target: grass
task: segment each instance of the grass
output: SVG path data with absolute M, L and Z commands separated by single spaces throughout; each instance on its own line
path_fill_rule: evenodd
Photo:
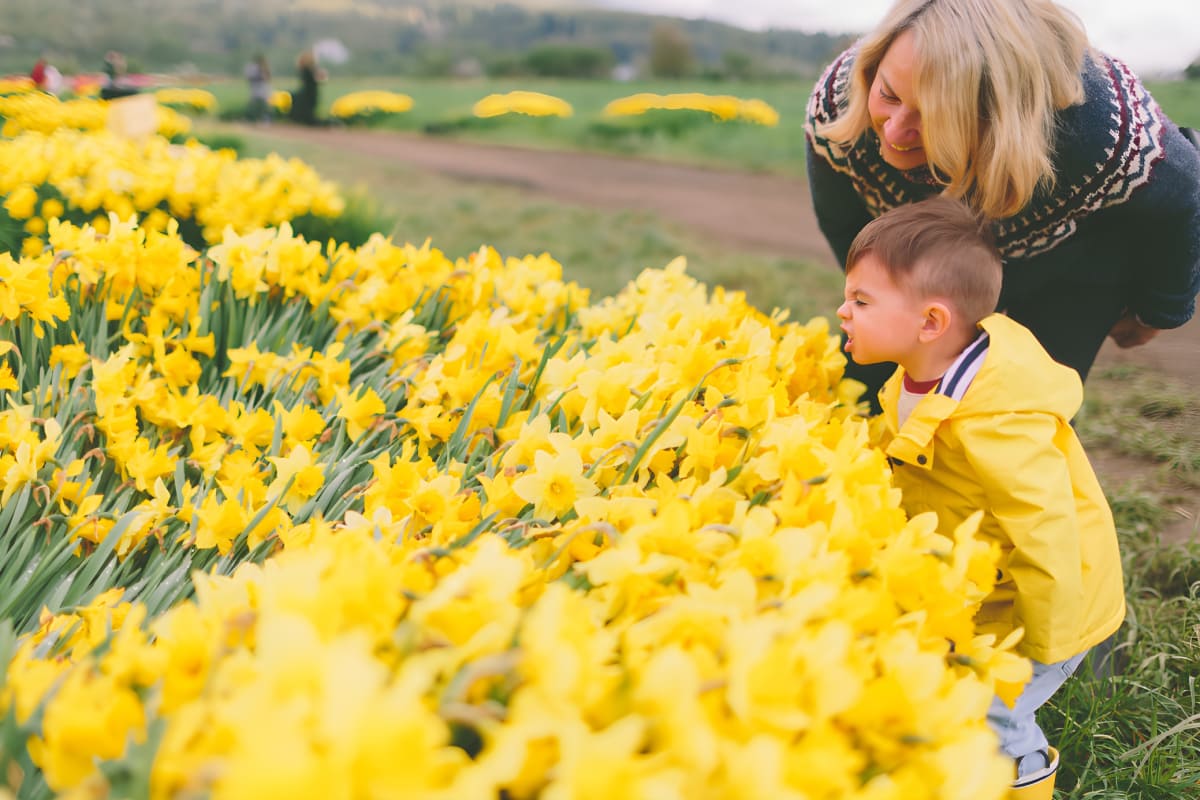
M 1096 462 L 1116 518 L 1124 556 L 1128 609 L 1127 621 L 1115 638 L 1118 675 L 1096 678 L 1083 672 L 1067 683 L 1040 715 L 1041 724 L 1062 753 L 1058 798 L 1072 800 L 1194 798 L 1200 796 L 1200 551 L 1200 543 L 1166 545 L 1159 537 L 1179 502 L 1194 502 L 1200 434 L 1195 393 L 1146 371 L 1123 367 L 1095 371 L 1089 381 L 1086 405 L 1077 422 L 1080 435 Z M 323 174 L 376 199 L 396 238 L 422 240 L 427 236 L 450 255 L 462 255 L 486 242 L 511 255 L 548 251 L 563 263 L 565 275 L 601 295 L 613 292 L 643 268 L 661 266 L 677 254 L 687 254 L 692 274 L 707 282 L 745 290 L 751 302 L 762 308 L 787 307 L 798 320 L 832 312 L 840 292 L 840 275 L 824 267 L 738 251 L 645 213 L 581 209 L 548 203 L 512 187 L 463 183 L 348 154 L 250 133 L 245 144 L 250 156 L 273 149 L 305 159 Z
M 1137 368 L 1121 366 L 1100 371 L 1089 380 L 1090 391 L 1079 423 L 1081 433 L 1096 445 L 1105 446 L 1125 455 L 1138 457 L 1161 465 L 1171 478 L 1191 487 L 1200 487 L 1200 442 L 1195 433 L 1200 424 L 1200 402 L 1193 391 Z
M 1148 87 L 1155 98 L 1171 118 L 1179 125 L 1200 128 L 1200 80 L 1180 80 L 1167 82 L 1150 82 Z
M 326 116 L 333 99 L 353 91 L 379 89 L 406 93 L 415 100 L 411 112 L 390 117 L 383 125 L 397 129 L 428 132 L 470 140 L 548 148 L 625 153 L 663 160 L 790 175 L 804 175 L 804 124 L 806 104 L 816 76 L 799 77 L 789 81 L 755 82 L 722 82 L 701 80 L 620 82 L 523 78 L 493 79 L 444 79 L 380 76 L 355 78 L 333 77 L 321 87 L 320 113 Z M 670 93 L 691 91 L 763 99 L 780 113 L 780 124 L 772 129 L 747 123 L 711 121 L 685 126 L 674 136 L 668 128 L 655 126 L 649 134 L 638 133 L 636 124 L 602 116 L 603 107 L 611 100 L 638 92 Z M 516 89 L 534 90 L 561 97 L 573 105 L 573 117 L 531 119 L 517 115 L 485 121 L 473 119 L 472 104 L 488 94 Z M 1147 84 L 1157 100 L 1176 123 L 1200 128 L 1200 81 L 1160 81 Z M 228 114 L 244 107 L 248 95 L 244 81 L 231 79 L 213 82 L 205 87 L 216 95 L 220 107 Z M 289 90 L 297 83 L 291 75 L 281 75 L 274 80 L 274 88 Z
M 1124 553 L 1128 608 L 1126 623 L 1116 637 L 1120 674 L 1107 678 L 1091 678 L 1082 671 L 1065 684 L 1040 715 L 1040 723 L 1063 754 L 1058 783 L 1061 797 L 1082 800 L 1086 798 L 1135 798 L 1149 800 L 1197 797 L 1200 793 L 1200 689 L 1196 682 L 1196 666 L 1200 661 L 1200 550 L 1196 546 L 1164 548 L 1153 534 L 1134 533 L 1115 502 Z
M 415 100 L 412 111 L 390 117 L 384 126 L 404 130 L 434 132 L 462 139 L 538 147 L 638 154 L 643 157 L 748 170 L 800 175 L 804 173 L 804 114 L 813 79 L 755 83 L 697 81 L 646 81 L 632 82 L 531 79 L 420 79 L 382 76 L 371 78 L 333 78 L 321 87 L 320 115 L 326 116 L 331 102 L 343 94 L 366 89 L 381 89 L 406 93 Z M 750 123 L 707 121 L 686 126 L 675 136 L 668 127 L 657 127 L 649 134 L 638 133 L 636 125 L 625 125 L 620 118 L 605 118 L 601 111 L 609 101 L 638 92 L 670 93 L 691 91 L 764 99 L 781 114 L 780 125 L 770 128 Z M 539 91 L 566 99 L 575 111 L 570 118 L 533 118 L 515 115 L 480 121 L 472 116 L 473 103 L 491 93 L 503 93 L 516 89 Z M 205 86 L 216 95 L 220 107 L 228 112 L 245 106 L 247 95 L 245 82 L 228 80 Z M 295 82 L 290 76 L 274 81 L 277 89 L 292 89 Z

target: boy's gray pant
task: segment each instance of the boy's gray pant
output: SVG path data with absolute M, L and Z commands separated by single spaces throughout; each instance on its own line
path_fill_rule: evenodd
M 1035 772 L 1046 765 L 1039 759 L 1032 759 L 1029 765 L 1021 765 L 1022 757 L 1047 749 L 1048 741 L 1035 719 L 1035 714 L 1076 670 L 1089 651 L 1085 651 L 1073 657 L 1053 664 L 1032 661 L 1033 675 L 1011 710 L 997 697 L 993 698 L 987 717 L 990 726 L 999 738 L 1002 751 L 1018 763 L 1018 769 L 1025 767 L 1018 775 Z

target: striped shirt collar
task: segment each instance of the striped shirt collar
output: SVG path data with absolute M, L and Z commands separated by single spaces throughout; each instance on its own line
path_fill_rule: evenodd
M 983 331 L 958 357 L 949 368 L 936 389 L 935 393 L 946 395 L 955 400 L 961 400 L 967 389 L 982 365 L 989 346 L 989 335 Z

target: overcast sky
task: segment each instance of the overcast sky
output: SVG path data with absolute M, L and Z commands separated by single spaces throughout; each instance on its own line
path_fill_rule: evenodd
M 1187 0 L 1058 0 L 1082 18 L 1093 43 L 1110 54 L 1123 59 L 1138 72 L 1149 73 L 1181 69 L 1200 54 L 1200 1 Z M 704 17 L 755 29 L 774 26 L 812 31 L 861 32 L 873 26 L 891 4 L 890 0 L 601 0 L 602 4 L 638 11 L 688 17 Z

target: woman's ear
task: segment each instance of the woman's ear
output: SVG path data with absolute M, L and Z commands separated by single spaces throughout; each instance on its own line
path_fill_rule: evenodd
M 939 301 L 931 301 L 925 306 L 919 337 L 923 343 L 929 343 L 938 339 L 952 328 L 954 318 L 953 313 L 946 303 Z

